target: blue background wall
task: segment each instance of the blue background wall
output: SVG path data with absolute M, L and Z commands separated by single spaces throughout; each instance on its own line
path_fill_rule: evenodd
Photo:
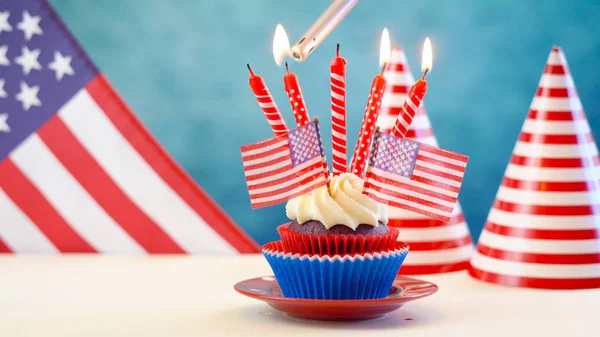
M 348 64 L 349 145 L 355 143 L 371 79 L 378 71 L 378 43 L 382 28 L 387 25 L 394 41 L 404 47 L 413 70 L 419 70 L 422 40 L 430 35 L 434 49 L 434 69 L 430 76 L 426 101 L 431 121 L 441 146 L 471 156 L 460 199 L 474 238 L 479 235 L 526 115 L 550 49 L 555 44 L 563 47 L 591 127 L 596 137 L 600 137 L 600 1 L 472 0 L 420 1 L 398 0 L 379 1 L 363 0 L 305 63 L 290 65 L 299 77 L 310 114 L 320 116 L 324 130 L 329 130 L 329 63 L 334 54 L 335 43 L 339 42 Z M 240 145 L 268 138 L 272 134 L 247 84 L 247 61 L 266 80 L 289 124 L 293 121 L 283 88 L 283 69 L 276 67 L 271 56 L 272 34 L 277 23 L 284 25 L 293 43 L 328 5 L 330 1 L 288 1 L 266 0 L 241 1 L 77 0 L 50 0 L 96 63 L 143 121 L 167 149 L 236 221 L 261 243 L 276 238 L 275 226 L 286 221 L 283 205 L 253 211 L 249 206 L 239 152 Z M 327 149 L 330 134 L 326 132 Z

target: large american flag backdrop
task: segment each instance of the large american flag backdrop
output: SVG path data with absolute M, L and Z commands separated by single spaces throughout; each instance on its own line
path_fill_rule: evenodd
M 89 252 L 124 254 L 169 253 L 190 253 L 211 254 L 245 252 L 259 252 L 258 247 L 171 158 L 137 119 L 99 71 L 94 66 L 49 5 L 41 0 L 0 1 L 0 252 L 34 253 Z

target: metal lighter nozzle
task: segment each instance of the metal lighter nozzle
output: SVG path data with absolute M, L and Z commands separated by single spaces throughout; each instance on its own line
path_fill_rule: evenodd
M 304 61 L 310 54 L 330 33 L 360 0 L 334 0 L 333 2 L 314 23 L 302 36 L 290 50 L 291 57 L 298 62 Z

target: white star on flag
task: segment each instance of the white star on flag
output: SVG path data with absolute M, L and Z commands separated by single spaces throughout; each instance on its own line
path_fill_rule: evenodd
M 22 49 L 22 53 L 20 57 L 15 58 L 15 62 L 23 67 L 23 74 L 28 75 L 32 69 L 41 70 L 42 68 L 37 59 L 40 53 L 40 49 L 36 49 L 31 52 L 25 45 Z
M 0 78 L 0 98 L 3 98 L 7 97 L 7 94 L 5 90 L 4 89 L 5 80 Z
M 8 50 L 8 46 L 4 45 L 2 46 L 0 46 L 0 65 L 6 66 L 10 65 L 10 61 L 8 59 L 6 55 Z
M 25 82 L 21 82 L 20 87 L 20 92 L 16 95 L 16 99 L 21 102 L 22 102 L 24 111 L 27 111 L 33 106 L 41 107 L 41 102 L 37 96 L 39 92 L 39 86 L 29 87 Z
M 49 64 L 48 68 L 54 71 L 56 76 L 57 81 L 61 80 L 65 74 L 73 76 L 75 73 L 70 64 L 72 57 L 70 56 L 64 56 L 58 51 L 54 51 L 54 61 Z
M 42 35 L 43 32 L 39 25 L 41 18 L 40 16 L 31 16 L 27 11 L 23 11 L 23 20 L 17 24 L 17 28 L 23 31 L 25 35 L 25 39 L 28 41 L 32 38 L 34 34 Z
M 7 133 L 11 131 L 11 130 L 8 124 L 7 123 L 8 115 L 7 113 L 3 113 L 1 114 L 0 115 L 0 132 L 5 132 Z
M 12 26 L 8 23 L 8 19 L 10 15 L 11 14 L 7 11 L 3 11 L 5 12 L 0 12 L 0 34 L 4 31 L 8 32 L 12 31 Z

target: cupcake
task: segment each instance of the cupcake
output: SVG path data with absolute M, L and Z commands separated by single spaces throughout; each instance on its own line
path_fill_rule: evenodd
M 352 173 L 344 173 L 330 178 L 329 185 L 318 188 L 309 193 L 290 200 L 286 206 L 286 214 L 292 221 L 277 228 L 282 240 L 263 245 L 263 253 L 273 270 L 284 296 L 288 297 L 318 299 L 364 299 L 383 298 L 387 295 L 408 251 L 408 244 L 397 241 L 398 231 L 387 226 L 387 207 L 374 201 L 363 193 L 363 180 Z
M 309 193 L 288 201 L 286 208 L 286 215 L 293 222 L 277 227 L 282 240 L 283 245 L 289 252 L 302 254 L 337 255 L 352 254 L 356 252 L 369 253 L 391 247 L 398 237 L 398 230 L 387 226 L 387 206 L 378 203 L 362 193 L 364 181 L 352 173 L 344 173 L 330 178 L 329 187 L 323 186 Z

